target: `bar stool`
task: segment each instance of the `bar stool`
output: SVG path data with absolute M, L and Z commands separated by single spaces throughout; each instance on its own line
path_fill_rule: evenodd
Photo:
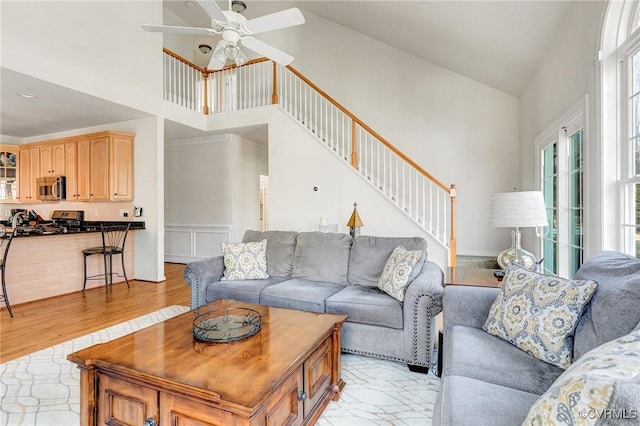
M 10 246 L 13 238 L 15 236 L 17 229 L 13 227 L 13 229 L 10 233 L 4 232 L 4 230 L 0 231 L 0 252 L 2 252 L 2 258 L 0 258 L 0 264 L 2 287 L 2 295 L 0 296 L 0 300 L 4 300 L 9 314 L 12 319 L 14 317 L 12 311 L 7 293 L 6 286 L 6 278 L 5 276 L 6 264 Z
M 102 246 L 93 247 L 82 250 L 84 263 L 84 275 L 83 292 L 86 287 L 87 280 L 100 279 L 104 276 L 105 284 L 105 291 L 108 292 L 109 287 L 112 283 L 113 274 L 112 263 L 112 257 L 120 254 L 123 274 L 128 288 L 130 287 L 125 268 L 124 256 L 124 252 L 127 235 L 130 228 L 129 222 L 127 225 L 101 225 L 102 241 Z M 102 254 L 104 265 L 104 274 L 99 274 L 91 276 L 87 276 L 87 257 L 96 254 Z

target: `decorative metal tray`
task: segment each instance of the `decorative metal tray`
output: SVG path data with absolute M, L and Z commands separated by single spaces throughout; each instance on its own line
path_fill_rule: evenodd
M 206 342 L 228 342 L 235 341 L 250 337 L 258 332 L 261 328 L 261 322 L 262 315 L 258 312 L 252 309 L 246 308 L 228 308 L 221 310 L 211 310 L 203 312 L 196 311 L 196 317 L 193 323 L 193 335 L 198 340 Z

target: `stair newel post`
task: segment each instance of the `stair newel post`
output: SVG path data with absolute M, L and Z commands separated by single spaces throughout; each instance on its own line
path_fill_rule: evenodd
M 209 114 L 208 93 L 208 81 L 209 73 L 207 69 L 205 67 L 205 71 L 203 72 L 204 86 L 204 101 L 203 112 L 206 116 L 207 115 Z
M 351 159 L 350 157 L 352 167 L 356 169 L 358 169 L 357 165 L 358 161 L 357 147 L 356 124 L 355 120 L 352 119 L 351 122 Z
M 272 102 L 274 105 L 279 103 L 279 101 L 277 89 L 277 63 L 272 61 L 273 67 L 272 75 L 273 81 Z
M 456 231 L 455 210 L 455 203 L 457 194 L 456 191 L 456 184 L 451 184 L 449 192 L 450 198 L 450 238 L 449 242 L 450 250 L 450 267 L 456 267 L 457 263 Z

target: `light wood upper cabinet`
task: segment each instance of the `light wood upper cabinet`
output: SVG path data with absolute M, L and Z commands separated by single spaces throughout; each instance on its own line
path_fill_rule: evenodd
M 20 164 L 18 189 L 20 202 L 36 202 L 36 178 L 42 176 L 66 176 L 66 192 L 68 201 L 126 201 L 133 200 L 133 144 L 135 135 L 131 134 L 105 131 L 91 134 L 19 146 L 18 160 Z
M 101 137 L 99 138 L 94 138 L 90 140 L 90 199 L 98 201 L 111 199 L 110 194 L 110 184 L 109 179 L 110 165 L 109 161 L 110 145 L 110 137 Z
M 40 147 L 36 146 L 32 147 L 24 146 L 25 147 L 20 147 L 18 155 L 19 173 L 18 189 L 19 195 L 19 200 L 22 202 L 37 202 L 37 189 L 36 180 L 40 173 Z
M 40 148 L 40 177 L 51 176 L 66 176 L 65 153 L 65 142 L 61 143 L 57 143 L 42 145 Z
M 111 196 L 113 200 L 133 200 L 133 139 L 128 136 L 113 136 L 111 143 L 111 153 L 110 157 L 111 169 Z
M 77 192 L 76 201 L 89 201 L 91 192 L 90 177 L 91 162 L 90 161 L 90 139 L 81 139 L 77 141 Z
M 65 156 L 65 165 L 66 187 L 66 194 L 67 200 L 73 201 L 77 201 L 78 197 L 78 189 L 77 166 L 78 162 L 77 145 L 77 141 L 71 141 L 64 144 Z

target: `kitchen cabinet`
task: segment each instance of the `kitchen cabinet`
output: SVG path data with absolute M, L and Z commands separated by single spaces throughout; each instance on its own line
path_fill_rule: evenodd
M 89 200 L 96 201 L 100 200 L 123 201 L 133 200 L 133 146 L 134 136 L 129 134 L 106 132 L 88 139 L 88 146 L 89 158 L 87 163 L 86 153 L 87 148 L 83 148 L 81 153 L 79 148 L 79 160 L 83 165 L 78 167 L 78 171 L 88 165 L 88 176 Z M 82 176 L 77 180 L 86 179 L 84 171 Z
M 111 140 L 110 160 L 111 168 L 111 174 L 110 178 L 111 182 L 111 199 L 120 201 L 125 200 L 133 200 L 133 138 L 129 135 L 114 135 Z
M 90 200 L 97 201 L 110 200 L 110 187 L 109 183 L 110 165 L 109 157 L 110 149 L 110 138 L 106 136 L 105 137 L 91 138 L 89 147 L 90 153 L 90 168 L 89 172 L 90 190 Z
M 40 146 L 20 146 L 18 154 L 19 173 L 18 182 L 19 202 L 27 202 L 29 203 L 38 202 L 37 197 L 37 185 L 36 180 L 40 173 Z
M 55 143 L 42 145 L 40 148 L 40 177 L 53 176 L 66 176 L 65 163 L 65 142 L 60 143 Z
M 17 200 L 18 196 L 17 185 L 18 173 L 17 175 L 18 147 L 14 145 L 0 145 L 0 200 L 5 201 Z
M 51 141 L 46 141 L 19 146 L 17 174 L 19 198 L 21 202 L 36 202 L 36 178 L 43 176 L 66 176 L 66 192 L 68 201 L 133 201 L 133 144 L 135 135 L 127 133 L 104 131 L 91 134 L 77 136 Z M 2 195 L 0 188 L 0 200 Z
M 72 141 L 64 143 L 65 157 L 66 194 L 67 200 L 77 201 L 79 196 L 78 185 L 78 174 L 77 170 L 78 160 L 78 150 L 76 141 Z

